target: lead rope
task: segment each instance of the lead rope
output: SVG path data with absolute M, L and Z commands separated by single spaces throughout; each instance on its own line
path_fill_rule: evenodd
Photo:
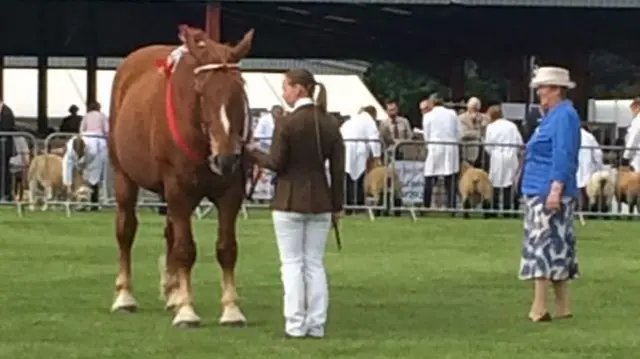
M 316 136 L 316 140 L 317 148 L 321 166 L 322 166 L 324 172 L 325 167 L 325 163 L 322 148 L 320 134 L 320 125 L 317 113 L 318 109 L 314 107 L 313 111 L 313 115 L 315 124 Z M 331 222 L 335 237 L 338 250 L 340 251 L 342 249 L 342 245 L 340 233 L 338 226 L 336 222 L 333 217 L 333 211 L 331 217 Z
M 247 177 L 251 180 L 249 189 L 245 196 L 245 200 L 251 201 L 257 185 L 261 172 L 258 166 L 255 176 L 253 172 L 256 166 L 251 162 L 246 160 L 245 149 L 243 145 L 242 154 L 242 162 L 245 166 L 243 171 L 246 175 L 245 180 Z M 243 141 L 245 144 L 249 142 L 253 136 L 252 132 L 250 114 L 250 109 L 248 99 L 247 97 L 245 100 L 245 120 L 243 132 Z

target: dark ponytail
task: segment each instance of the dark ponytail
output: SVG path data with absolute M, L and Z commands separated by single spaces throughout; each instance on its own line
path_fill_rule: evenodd
M 321 109 L 322 111 L 326 113 L 327 111 L 327 96 L 326 87 L 321 83 L 316 82 L 315 84 L 318 88 L 318 90 L 316 96 L 314 96 L 314 101 L 317 107 Z

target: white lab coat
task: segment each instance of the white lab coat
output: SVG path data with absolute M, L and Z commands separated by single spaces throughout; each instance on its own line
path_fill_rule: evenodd
M 16 136 L 13 138 L 14 144 L 14 149 L 16 154 L 10 158 L 10 163 L 11 171 L 17 173 L 21 172 L 23 169 L 29 165 L 29 160 L 30 152 L 28 143 L 24 136 Z
M 582 188 L 586 187 L 592 175 L 603 168 L 603 153 L 598 142 L 593 135 L 584 129 L 581 129 L 581 146 L 578 157 L 577 182 L 577 187 Z
M 85 155 L 80 159 L 73 148 L 73 144 L 71 140 L 67 141 L 65 154 L 63 157 L 63 183 L 66 187 L 72 185 L 73 179 L 74 168 L 78 168 L 82 167 L 84 170 L 83 175 L 84 181 L 93 186 L 97 184 L 102 180 L 106 173 L 106 169 L 108 164 L 108 154 L 106 140 L 101 137 L 84 136 L 83 134 L 82 138 L 85 144 Z
M 490 165 L 489 178 L 494 188 L 505 188 L 513 185 L 513 180 L 519 167 L 518 154 L 524 143 L 521 135 L 516 125 L 505 119 L 498 119 L 488 125 L 486 129 L 484 143 L 484 148 L 490 157 Z
M 254 138 L 259 142 L 261 150 L 267 151 L 270 147 L 275 126 L 274 117 L 270 114 L 272 113 L 268 113 L 258 119 L 256 126 L 254 130 Z
M 625 139 L 625 150 L 623 153 L 623 158 L 630 160 L 630 165 L 636 172 L 640 172 L 640 151 L 632 148 L 640 148 L 640 114 L 632 120 L 627 132 Z
M 460 163 L 458 143 L 462 136 L 462 128 L 461 123 L 455 111 L 446 108 L 441 106 L 436 106 L 433 110 L 423 115 L 423 129 L 425 141 L 427 141 L 427 157 L 425 161 L 424 172 L 424 176 L 428 177 L 433 176 L 447 176 L 459 172 Z M 448 144 L 428 143 L 431 142 L 455 142 L 456 144 Z
M 374 119 L 366 112 L 363 112 L 341 124 L 340 131 L 345 142 L 345 171 L 353 180 L 357 180 L 366 170 L 367 160 L 371 152 L 373 157 L 381 157 L 380 135 Z

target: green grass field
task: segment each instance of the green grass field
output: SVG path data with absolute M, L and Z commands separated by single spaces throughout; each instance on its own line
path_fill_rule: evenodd
M 326 338 L 320 341 L 294 341 L 282 339 L 281 292 L 277 255 L 270 221 L 264 213 L 238 222 L 241 252 L 238 270 L 241 305 L 251 324 L 245 328 L 224 328 L 217 325 L 219 310 L 219 270 L 213 254 L 216 221 L 207 219 L 195 222 L 199 253 L 194 282 L 196 306 L 206 325 L 202 329 L 182 330 L 171 328 L 171 313 L 165 312 L 158 298 L 157 256 L 163 251 L 162 218 L 143 210 L 134 253 L 134 284 L 140 308 L 137 314 L 110 314 L 117 255 L 112 213 L 76 214 L 66 219 L 62 213 L 34 213 L 21 218 L 5 210 L 0 221 L 0 293 L 0 359 L 82 358 L 153 359 L 170 358 L 208 359 L 215 358 L 461 358 L 638 358 L 640 304 L 639 222 L 590 222 L 579 230 L 579 254 L 583 277 L 572 285 L 575 319 L 535 325 L 526 321 L 530 297 L 530 285 L 517 281 L 522 223 L 518 220 L 468 220 L 424 217 L 414 224 L 406 218 L 384 218 L 372 223 L 364 218 L 347 218 L 343 223 L 343 253 L 337 253 L 331 238 L 326 260 L 331 282 L 331 306 Z

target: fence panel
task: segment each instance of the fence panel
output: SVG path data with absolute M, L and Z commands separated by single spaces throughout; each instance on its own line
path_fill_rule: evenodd
M 366 212 L 372 220 L 376 214 L 389 210 L 388 201 L 390 185 L 379 185 L 379 193 L 371 193 L 372 188 L 366 188 L 365 174 L 367 166 L 371 165 L 367 159 L 372 147 L 377 146 L 382 156 L 382 166 L 388 166 L 387 156 L 384 152 L 384 146 L 380 140 L 355 139 L 351 140 L 345 140 L 347 172 L 352 172 L 344 177 L 345 187 L 344 209 L 348 214 Z M 274 173 L 266 169 L 254 169 L 254 176 L 258 177 L 251 201 L 246 204 L 247 208 L 266 208 L 274 195 L 276 177 Z M 263 150 L 268 150 L 270 143 L 270 138 L 261 138 L 257 140 Z M 326 166 L 327 181 L 331 183 L 328 160 Z M 247 183 L 248 192 L 251 184 Z M 381 177 L 382 182 L 387 181 Z M 379 173 L 389 174 L 383 171 Z
M 17 210 L 19 215 L 22 215 L 22 204 L 28 196 L 26 185 L 27 172 L 30 161 L 39 150 L 39 143 L 33 135 L 27 132 L 0 132 L 0 204 L 5 205 L 16 205 Z
M 403 141 L 398 143 L 392 163 L 397 173 L 398 182 L 393 182 L 391 193 L 399 192 L 402 201 L 396 201 L 393 206 L 393 210 L 410 213 L 414 219 L 426 212 L 446 212 L 455 215 L 459 213 L 466 217 L 474 213 L 489 218 L 498 216 L 505 217 L 514 217 L 522 213 L 522 199 L 519 193 L 519 184 L 504 178 L 498 183 L 487 183 L 486 196 L 491 200 L 481 201 L 482 196 L 477 193 L 470 197 L 472 201 L 463 201 L 460 172 L 454 174 L 456 167 L 450 165 L 451 161 L 462 160 L 489 174 L 491 165 L 505 166 L 505 151 L 511 147 L 519 155 L 517 161 L 506 166 L 513 169 L 514 175 L 521 163 L 524 148 L 513 145 L 472 142 L 441 142 Z M 587 198 L 586 187 L 582 188 L 577 213 L 582 220 L 584 216 L 608 218 L 636 217 L 640 216 L 637 210 L 631 212 L 628 203 L 620 203 L 628 200 L 619 197 L 619 193 L 612 197 L 610 206 L 604 206 L 609 201 Z M 615 192 L 619 178 L 618 168 L 624 148 L 615 146 L 603 146 L 592 148 L 584 146 L 581 151 L 602 151 L 605 165 L 601 168 L 591 167 L 587 175 L 581 182 L 586 182 L 598 176 L 607 178 L 607 191 Z M 406 158 L 404 148 L 409 146 L 426 148 L 423 158 Z M 602 174 L 594 175 L 594 171 L 603 171 L 606 175 Z M 429 155 L 435 156 L 429 161 Z
M 367 181 L 362 171 L 362 165 L 354 165 L 369 155 L 370 145 L 384 146 L 380 141 L 347 140 L 347 172 L 353 172 L 345 176 L 345 212 L 350 213 L 367 213 L 371 219 L 382 213 L 408 213 L 414 218 L 427 212 L 443 212 L 457 214 L 512 217 L 522 213 L 521 196 L 517 193 L 518 185 L 511 183 L 489 183 L 491 200 L 474 206 L 462 202 L 460 191 L 460 176 L 445 176 L 448 162 L 461 159 L 488 173 L 492 164 L 501 161 L 499 156 L 491 156 L 511 148 L 520 154 L 522 149 L 512 145 L 465 142 L 456 143 L 446 142 L 400 141 L 391 151 L 382 150 L 382 165 L 388 169 L 384 173 L 381 186 L 376 190 L 366 186 Z M 28 182 L 26 176 L 29 163 L 41 151 L 62 156 L 72 133 L 52 133 L 41 143 L 31 134 L 24 132 L 0 132 L 0 204 L 16 204 L 20 215 L 25 204 L 29 204 Z M 615 193 L 609 206 L 607 201 L 590 199 L 583 190 L 578 206 L 578 215 L 582 217 L 612 218 L 639 217 L 640 212 L 629 207 L 629 198 L 621 198 L 622 193 Z M 601 146 L 597 148 L 582 147 L 582 152 L 600 150 L 603 155 L 604 167 L 599 170 L 606 172 L 611 191 L 615 190 L 619 181 L 630 174 L 619 174 L 621 158 L 626 148 L 618 146 Z M 246 208 L 267 208 L 274 194 L 275 174 L 265 169 L 256 169 L 254 175 L 258 177 L 252 201 L 248 201 L 242 209 L 246 218 Z M 103 180 L 100 185 L 99 206 L 114 206 L 113 183 L 110 166 L 105 165 Z M 139 196 L 138 205 L 148 207 L 160 207 L 166 205 L 159 196 L 143 189 Z M 209 213 L 214 206 L 207 201 L 203 202 L 196 213 L 200 218 Z M 82 203 L 52 200 L 49 204 L 64 205 L 69 215 L 72 207 Z M 261 141 L 267 150 L 270 142 L 266 139 Z M 327 178 L 330 183 L 329 167 L 327 162 Z M 433 161 L 428 160 L 429 155 L 435 156 Z M 9 137 L 13 147 L 9 148 Z M 587 183 L 583 179 L 578 185 Z M 247 190 L 252 185 L 247 182 Z M 640 149 L 631 149 L 639 153 Z M 439 171 L 444 166 L 445 172 Z

